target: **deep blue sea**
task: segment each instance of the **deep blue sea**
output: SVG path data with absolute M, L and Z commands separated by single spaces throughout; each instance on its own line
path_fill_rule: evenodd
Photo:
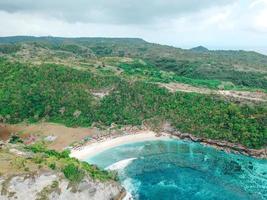
M 93 157 L 87 159 L 88 162 L 95 164 L 102 168 L 117 170 L 122 184 L 127 190 L 132 195 L 133 199 L 150 200 L 232 200 L 267 200 L 267 160 L 260 160 L 240 155 L 230 154 L 196 143 L 177 140 L 163 140 L 161 141 L 154 141 L 133 143 L 116 147 L 103 152 Z

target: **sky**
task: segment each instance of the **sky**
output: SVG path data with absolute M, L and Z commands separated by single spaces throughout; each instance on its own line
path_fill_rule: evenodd
M 185 48 L 189 48 L 202 45 L 211 49 L 235 49 L 254 50 L 263 53 L 267 55 L 267 0 L 40 0 L 0 0 L 0 36 L 23 35 L 46 36 L 81 37 L 135 37 L 142 38 L 150 42 L 170 45 Z

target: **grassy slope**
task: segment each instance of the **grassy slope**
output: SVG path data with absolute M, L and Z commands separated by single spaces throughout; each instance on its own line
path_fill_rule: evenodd
M 43 37 L 39 38 L 29 37 L 11 37 L 7 38 L 0 38 L 0 52 L 2 52 L 23 59 L 23 55 L 17 55 L 16 52 L 20 51 L 25 43 L 32 45 L 28 48 L 36 50 L 30 53 L 35 55 L 30 57 L 26 60 L 32 60 L 37 56 L 39 60 L 45 60 L 57 57 L 64 60 L 70 57 L 77 60 L 85 62 L 89 59 L 96 58 L 100 59 L 104 57 L 124 57 L 137 58 L 141 59 L 147 63 L 154 69 L 173 73 L 176 81 L 183 82 L 189 82 L 207 87 L 218 87 L 226 82 L 227 87 L 243 87 L 263 89 L 267 90 L 267 83 L 266 79 L 267 73 L 267 56 L 262 55 L 254 52 L 236 51 L 210 51 L 198 52 L 176 48 L 168 46 L 154 44 L 148 43 L 140 39 L 129 39 L 125 38 L 121 39 L 103 38 L 63 38 Z M 36 55 L 39 49 L 44 54 Z

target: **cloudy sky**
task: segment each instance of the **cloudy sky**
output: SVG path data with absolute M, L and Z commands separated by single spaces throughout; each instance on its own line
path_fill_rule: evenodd
M 148 41 L 153 42 L 187 48 L 200 45 L 213 49 L 223 48 L 224 49 L 239 49 L 256 50 L 267 54 L 267 0 L 40 0 L 0 0 L 0 36 L 18 35 L 53 36 L 65 36 L 69 37 L 82 36 L 91 37 L 95 36 L 116 37 L 140 37 Z

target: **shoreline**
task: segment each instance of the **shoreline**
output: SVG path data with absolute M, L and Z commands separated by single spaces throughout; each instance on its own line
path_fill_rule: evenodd
M 186 133 L 182 133 L 178 131 L 171 130 L 167 131 L 165 129 L 165 133 L 174 137 L 177 139 L 183 140 L 187 140 L 211 147 L 212 147 L 218 150 L 225 151 L 226 153 L 230 153 L 239 154 L 256 158 L 261 159 L 267 159 L 267 146 L 266 148 L 258 149 L 251 149 L 244 146 L 240 144 L 237 144 L 222 140 L 209 139 L 195 136 L 191 134 Z
M 137 142 L 151 141 L 160 140 L 164 140 L 171 139 L 171 137 L 169 134 L 165 135 L 159 135 L 156 133 L 152 131 L 140 131 L 133 134 L 128 134 L 122 135 L 115 137 L 107 137 L 100 141 L 92 142 L 94 143 L 87 144 L 77 149 L 70 150 L 72 151 L 71 152 L 70 156 L 82 160 L 92 157 L 95 155 L 111 148 L 126 144 Z
M 101 141 L 95 141 L 77 148 L 72 149 L 70 156 L 82 160 L 92 157 L 97 154 L 109 149 L 122 145 L 137 142 L 174 139 L 181 140 L 186 140 L 200 143 L 207 146 L 212 147 L 218 150 L 224 151 L 227 153 L 231 153 L 240 154 L 260 159 L 267 159 L 267 148 L 259 149 L 250 149 L 239 144 L 236 144 L 225 141 L 214 140 L 210 139 L 202 138 L 191 135 L 193 134 L 183 133 L 176 131 L 164 130 L 163 132 L 159 133 L 147 130 L 138 130 L 140 131 L 130 132 L 127 134 L 108 137 L 104 137 Z
M 261 159 L 267 159 L 267 148 L 258 150 L 254 149 L 249 149 L 239 144 L 235 144 L 225 141 L 214 140 L 203 138 L 197 137 L 187 133 L 182 133 L 178 131 L 172 130 L 165 130 L 159 133 L 148 130 L 141 130 L 132 132 L 130 131 L 122 135 L 108 136 L 102 138 L 102 140 L 93 142 L 72 150 L 70 156 L 82 160 L 84 160 L 104 151 L 121 145 L 138 142 L 152 141 L 161 140 L 178 140 L 195 142 L 204 145 L 211 147 L 220 151 L 224 151 L 227 153 L 233 153 L 238 154 L 245 155 Z M 131 200 L 132 198 L 131 193 L 124 187 L 124 191 L 121 195 L 119 199 L 124 200 Z M 112 169 L 112 164 L 111 166 L 111 170 L 116 170 L 116 168 Z

